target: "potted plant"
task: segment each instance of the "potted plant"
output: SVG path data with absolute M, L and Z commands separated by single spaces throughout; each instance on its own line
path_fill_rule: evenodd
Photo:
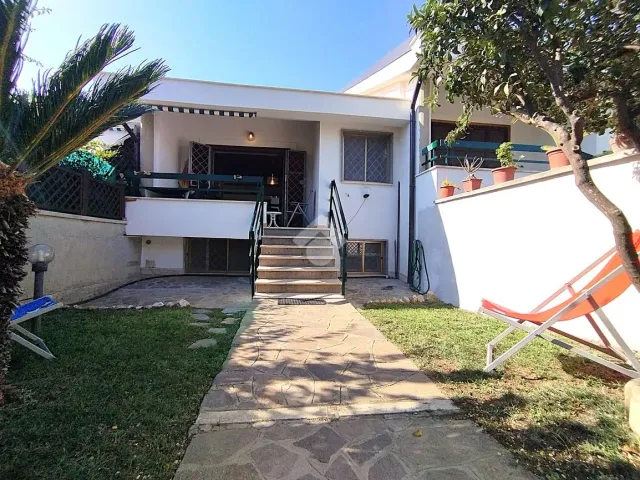
M 492 170 L 494 184 L 498 184 L 513 180 L 515 176 L 516 167 L 516 163 L 513 156 L 513 146 L 512 142 L 503 142 L 496 150 L 496 158 L 500 161 L 501 167 Z
M 566 155 L 561 147 L 553 146 L 543 146 L 542 150 L 546 152 L 551 169 L 559 168 L 561 167 L 570 165 L 569 161 Z
M 465 155 L 464 160 L 460 161 L 460 164 L 467 174 L 467 176 L 463 182 L 463 190 L 466 192 L 472 191 L 481 188 L 482 179 L 476 178 L 474 174 L 481 166 L 484 161 L 483 157 L 473 157 L 473 159 L 469 160 L 468 155 Z
M 439 198 L 445 198 L 450 197 L 454 195 L 456 186 L 450 182 L 449 178 L 445 178 L 441 183 L 439 190 Z

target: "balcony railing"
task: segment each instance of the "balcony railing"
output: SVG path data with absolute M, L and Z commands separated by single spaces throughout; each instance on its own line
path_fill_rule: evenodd
M 454 166 L 460 166 L 459 162 L 466 155 L 485 158 L 482 167 L 487 168 L 497 168 L 501 166 L 494 153 L 501 143 L 493 142 L 469 141 L 460 140 L 451 145 L 447 144 L 444 140 L 435 140 L 421 151 L 426 160 L 421 164 L 427 168 L 437 165 Z M 518 159 L 519 153 L 534 153 L 539 154 L 544 153 L 543 147 L 539 145 L 523 144 L 519 144 L 513 143 L 512 147 L 517 164 L 528 165 L 548 165 L 548 160 L 532 159 Z
M 146 190 L 166 198 L 184 198 L 232 200 L 255 200 L 263 182 L 263 178 L 258 176 L 199 174 L 152 172 L 128 172 L 125 176 L 129 185 L 129 191 Z M 177 185 L 140 184 L 142 179 L 159 180 L 176 180 Z

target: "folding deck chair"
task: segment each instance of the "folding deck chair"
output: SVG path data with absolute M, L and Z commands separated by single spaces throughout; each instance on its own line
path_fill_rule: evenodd
M 622 265 L 620 256 L 614 248 L 607 252 L 529 313 L 525 314 L 516 312 L 483 298 L 479 311 L 511 325 L 487 344 L 486 373 L 493 370 L 531 342 L 536 336 L 628 376 L 635 378 L 640 378 L 640 362 L 603 311 L 603 307 L 620 296 L 632 284 Z M 552 327 L 558 322 L 575 319 L 583 316 L 587 318 L 603 345 L 596 344 Z M 494 360 L 493 349 L 497 344 L 517 329 L 523 330 L 529 333 L 526 337 Z M 626 363 L 627 367 L 606 359 L 546 334 L 547 330 L 563 336 Z M 574 289 L 575 283 L 595 272 L 604 262 L 604 266 L 586 285 L 578 290 Z M 632 239 L 636 251 L 640 251 L 640 231 L 634 231 Z M 565 291 L 569 293 L 569 298 L 551 307 L 547 307 Z M 596 315 L 600 321 L 601 325 L 597 323 L 592 314 Z M 605 330 L 610 335 L 611 339 L 604 334 Z M 612 345 L 611 338 L 615 342 L 616 346 Z M 629 312 L 637 315 L 639 312 Z
M 48 348 L 43 340 L 33 333 L 20 326 L 19 324 L 53 310 L 60 308 L 64 305 L 49 296 L 45 296 L 31 301 L 17 307 L 10 319 L 9 328 L 9 338 L 22 345 L 39 355 L 47 359 L 55 359 L 55 357 Z

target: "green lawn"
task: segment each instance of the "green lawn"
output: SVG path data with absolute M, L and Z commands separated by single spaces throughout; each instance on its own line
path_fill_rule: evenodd
M 224 362 L 237 326 L 227 326 L 228 334 L 217 337 L 218 345 L 213 348 L 190 350 L 185 348 L 195 340 L 208 337 L 207 329 L 190 326 L 190 309 L 163 309 L 138 311 L 82 310 L 65 309 L 47 315 L 43 321 L 43 337 L 58 359 L 49 362 L 16 345 L 8 378 L 14 387 L 8 404 L 0 412 L 0 479 L 171 479 L 186 446 L 188 429 L 194 422 L 202 399 Z M 213 311 L 212 326 L 216 326 L 224 317 L 220 311 Z
M 450 395 L 466 417 L 472 419 L 494 436 L 534 473 L 550 479 L 640 479 L 640 450 L 627 425 L 624 409 L 623 385 L 628 379 L 594 363 L 573 355 L 542 340 L 536 340 L 509 361 L 495 373 L 483 374 L 487 342 L 505 328 L 501 322 L 440 304 L 431 306 L 381 305 L 363 310 L 363 314 L 407 354 Z M 501 353 L 523 336 L 520 332 L 508 338 L 502 345 Z

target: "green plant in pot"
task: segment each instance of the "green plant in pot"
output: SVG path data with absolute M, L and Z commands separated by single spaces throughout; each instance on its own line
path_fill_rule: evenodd
M 559 168 L 570 165 L 568 158 L 562 148 L 557 146 L 551 146 L 547 145 L 540 148 L 546 153 L 551 169 Z
M 439 198 L 445 198 L 453 196 L 455 192 L 456 186 L 450 182 L 449 178 L 445 178 L 441 183 L 439 190 Z
M 476 178 L 475 173 L 482 165 L 485 160 L 481 157 L 474 157 L 470 160 L 467 154 L 462 161 L 458 160 L 460 164 L 467 174 L 467 176 L 463 182 L 463 190 L 466 192 L 472 191 L 481 188 L 482 179 Z
M 517 169 L 513 154 L 513 146 L 512 142 L 503 142 L 496 150 L 496 156 L 502 166 L 492 170 L 494 184 L 498 184 L 513 180 L 515 176 L 515 171 Z

